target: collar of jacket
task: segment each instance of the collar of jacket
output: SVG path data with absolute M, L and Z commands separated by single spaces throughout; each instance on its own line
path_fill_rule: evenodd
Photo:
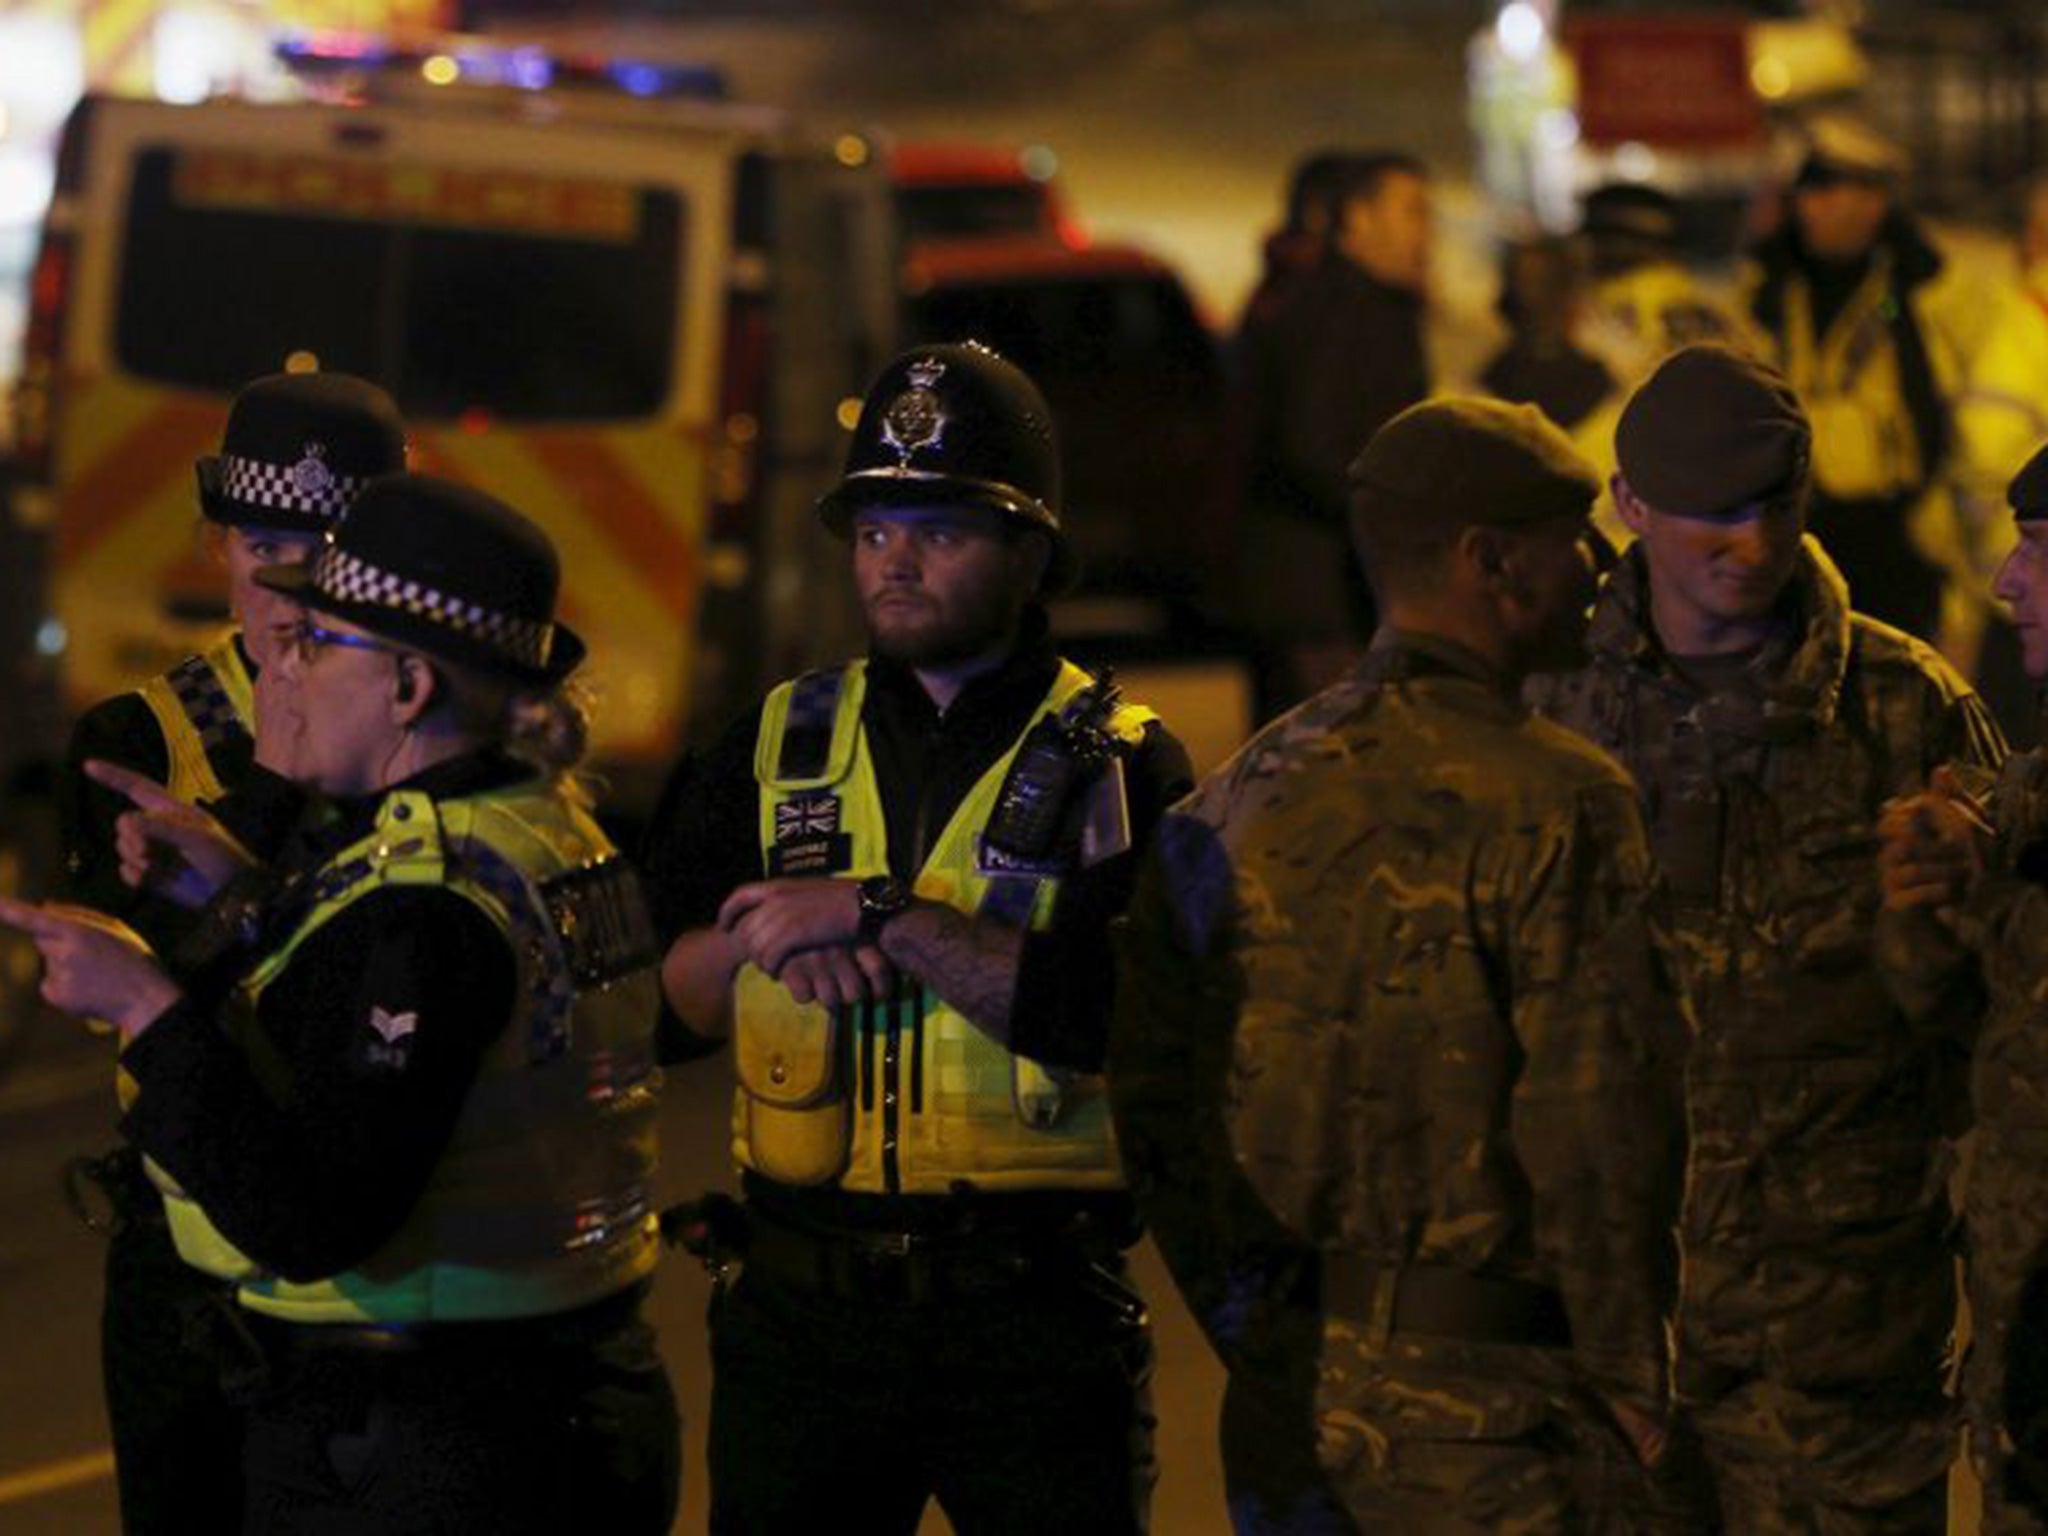
M 1943 259 L 1921 231 L 1915 220 L 1901 208 L 1893 207 L 1881 227 L 1871 253 L 1888 253 L 1894 290 L 1903 294 L 1930 282 L 1943 269 Z M 1811 262 L 1794 220 L 1788 217 L 1778 229 L 1751 248 L 1750 255 L 1762 280 L 1761 287 L 1766 291 L 1778 289 L 1793 272 L 1807 268 Z
M 1847 584 L 1815 539 L 1806 535 L 1782 607 L 1794 618 L 1767 641 L 1749 666 L 1757 687 L 1749 697 L 1706 700 L 1703 725 L 1770 742 L 1782 742 L 1813 729 L 1828 730 L 1838 714 L 1852 646 Z M 1596 663 L 1641 671 L 1666 688 L 1690 691 L 1657 636 L 1651 618 L 1647 562 L 1639 543 L 1630 546 L 1603 584 L 1595 604 L 1587 645 Z
M 1015 646 L 996 666 L 967 680 L 944 714 L 950 718 L 982 715 L 1028 695 L 1031 706 L 1038 703 L 1059 670 L 1060 658 L 1043 608 L 1035 604 L 1026 609 Z M 903 720 L 934 720 L 941 714 L 912 667 L 870 651 L 867 666 L 869 699 L 887 703 Z
M 401 790 L 421 792 L 436 800 L 448 800 L 504 788 L 535 777 L 538 770 L 494 746 L 481 748 L 435 763 L 404 780 L 367 795 L 337 798 L 333 803 L 337 818 L 325 835 L 339 840 L 337 847 L 364 836 L 374 824 L 387 796 Z
M 1370 685 L 1422 678 L 1452 677 L 1474 682 L 1506 698 L 1518 698 L 1518 693 L 1491 663 L 1470 648 L 1444 637 L 1386 626 L 1377 631 L 1366 654 L 1358 666 L 1358 677 Z
M 1362 265 L 1333 246 L 1328 246 L 1311 275 L 1316 282 L 1325 286 L 1325 291 L 1332 290 L 1365 297 L 1382 305 L 1405 312 L 1420 313 L 1423 307 L 1423 295 L 1414 290 L 1383 282 Z

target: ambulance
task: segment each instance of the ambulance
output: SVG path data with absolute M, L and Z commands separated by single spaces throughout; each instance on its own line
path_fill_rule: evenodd
M 839 550 L 816 534 L 812 502 L 833 477 L 865 384 L 895 348 L 897 248 L 885 153 L 863 134 L 820 131 L 778 113 L 717 99 L 717 80 L 654 66 L 563 63 L 535 50 L 453 46 L 414 52 L 318 38 L 306 46 L 303 100 L 185 105 L 88 96 L 67 124 L 33 278 L 11 468 L 14 533 L 40 546 L 43 602 L 20 676 L 46 671 L 60 720 L 188 654 L 224 616 L 221 581 L 196 544 L 193 461 L 216 442 L 235 388 L 270 371 L 323 368 L 362 374 L 394 392 L 409 422 L 413 466 L 485 487 L 546 526 L 564 557 L 563 615 L 590 643 L 595 757 L 621 807 L 643 806 L 683 741 L 714 729 L 773 680 L 848 648 L 858 631 Z

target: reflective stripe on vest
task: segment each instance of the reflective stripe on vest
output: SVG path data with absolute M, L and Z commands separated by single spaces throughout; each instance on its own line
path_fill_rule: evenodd
M 1814 482 L 1825 494 L 1844 500 L 1888 498 L 1917 492 L 1925 481 L 1918 440 L 1906 398 L 1889 317 L 1895 300 L 1890 292 L 1890 256 L 1880 251 L 1869 274 L 1844 305 L 1824 335 L 1816 335 L 1810 286 L 1797 275 L 1784 285 L 1783 371 L 1810 416 Z
M 195 654 L 142 686 L 137 694 L 154 718 L 167 748 L 167 791 L 190 805 L 220 798 L 226 791 L 213 753 L 253 736 L 253 684 L 232 631 L 200 654 Z M 133 1078 L 116 1066 L 116 1097 L 123 1110 L 133 1103 L 137 1090 Z
M 157 721 L 166 745 L 169 767 L 166 788 L 187 804 L 219 798 L 225 791 L 215 754 L 224 748 L 247 740 L 254 733 L 253 683 L 232 634 L 145 684 L 138 693 Z
M 545 883 L 613 854 L 601 830 L 563 794 L 531 785 L 442 803 L 409 791 L 386 797 L 374 832 L 336 857 L 316 880 L 316 901 L 293 932 L 243 983 L 241 1019 L 250 1027 L 261 995 L 310 935 L 355 901 L 389 885 L 440 885 L 474 902 L 504 934 L 518 961 L 519 991 L 513 1019 L 487 1049 L 441 1161 L 398 1234 L 355 1270 L 305 1285 L 267 1275 L 223 1238 L 195 1203 L 172 1190 L 165 1199 L 178 1249 L 191 1264 L 239 1283 L 239 1300 L 253 1311 L 298 1322 L 472 1320 L 537 1315 L 564 1310 L 609 1295 L 651 1272 L 658 1256 L 658 1225 L 650 1203 L 660 1076 L 652 1055 L 656 997 L 652 971 L 643 969 L 608 985 L 578 991 L 570 982 L 562 935 L 538 892 Z
M 748 964 L 735 977 L 735 1156 L 741 1166 L 792 1185 L 830 1183 L 865 1192 L 945 1192 L 961 1179 L 987 1189 L 1118 1187 L 1122 1184 L 1100 1077 L 1049 1070 L 1000 1046 L 944 1001 L 911 983 L 893 1000 L 835 1010 L 797 1002 L 785 987 Z M 860 712 L 866 686 L 863 663 L 807 676 L 774 690 L 764 708 L 755 764 L 761 804 L 760 838 L 766 862 L 846 839 L 832 873 L 854 879 L 887 872 L 887 828 Z M 1065 708 L 1092 680 L 1081 668 L 1066 663 L 1019 738 L 967 793 L 916 875 L 916 896 L 1016 926 L 1046 927 L 1058 896 L 1058 878 L 985 872 L 979 857 L 979 840 L 1030 724 Z M 1152 713 L 1120 705 L 1110 728 L 1135 744 Z

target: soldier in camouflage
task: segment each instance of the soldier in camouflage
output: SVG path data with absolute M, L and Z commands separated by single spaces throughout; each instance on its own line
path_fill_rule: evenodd
M 1885 957 L 1944 952 L 1983 986 L 1989 1001 L 1970 1065 L 1976 1136 L 1964 1197 L 1972 1342 L 1962 1380 L 1972 1459 L 1983 1489 L 1985 1536 L 2048 1532 L 2048 1460 L 2048 1353 L 2040 1292 L 2048 1251 L 2048 898 L 2048 749 L 2010 757 L 1986 801 L 1960 776 L 1945 776 L 1927 791 L 1896 802 L 1885 815 L 1883 867 L 1888 935 Z M 2018 541 L 1996 576 L 1992 592 L 2012 609 L 2027 674 L 2036 683 L 2048 682 L 2048 450 L 2042 450 L 2013 479 L 2007 494 L 2018 524 Z
M 1939 1531 L 1953 1437 L 1942 1381 L 1955 1310 L 1946 1153 L 1959 1048 L 1956 1000 L 1932 986 L 1919 1007 L 1903 1008 L 1872 953 L 1880 895 L 1874 830 L 1886 799 L 1923 786 L 1945 765 L 1992 768 L 2004 751 L 1994 723 L 1963 681 L 1923 643 L 1851 611 L 1842 579 L 1804 529 L 1811 431 L 1782 377 L 1727 348 L 1703 344 L 1674 353 L 1631 399 L 1617 431 L 1616 507 L 1638 539 L 1605 583 L 1595 610 L 1587 665 L 1531 684 L 1533 703 L 1620 757 L 1640 785 L 1652 843 L 1669 885 L 1687 985 L 1699 1024 L 1685 1080 L 1691 1156 L 1681 1228 L 1685 1265 L 1677 1388 L 1700 1433 L 1729 1529 L 1742 1532 Z
M 1596 481 L 1559 431 L 1528 406 L 1444 399 L 1412 407 L 1379 431 L 1351 469 L 1353 530 L 1388 619 L 1354 673 L 1265 729 L 1167 817 L 1126 927 L 1109 1073 L 1119 1139 L 1134 1191 L 1178 1285 L 1230 1373 L 1222 1433 L 1232 1517 L 1239 1531 L 1551 1532 L 1642 1528 L 1619 1512 L 1666 1446 L 1667 1352 L 1683 1142 L 1679 1081 L 1686 1027 L 1634 790 L 1610 758 L 1526 711 L 1516 693 L 1525 672 L 1578 655 L 1592 583 L 1587 521 Z

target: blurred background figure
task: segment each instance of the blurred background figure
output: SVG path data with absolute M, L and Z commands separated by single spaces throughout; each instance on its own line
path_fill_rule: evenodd
M 1810 526 L 1846 577 L 1856 609 L 1932 642 L 1940 637 L 1945 565 L 1957 562 L 1952 508 L 1941 481 L 1954 440 L 1947 402 L 1960 370 L 1954 300 L 1940 282 L 1945 263 L 1898 196 L 1906 161 L 1898 148 L 1862 122 L 1846 117 L 1818 117 L 1790 191 L 1788 218 L 1753 250 L 1748 304 L 1773 357 L 1800 396 L 1813 424 L 1814 494 Z
M 1352 157 L 1339 150 L 1327 149 L 1303 157 L 1296 164 L 1289 181 L 1284 222 L 1266 236 L 1262 249 L 1262 269 L 1240 320 L 1240 337 L 1248 336 L 1279 312 L 1301 279 L 1312 273 L 1322 260 Z
M 1581 230 L 1592 270 L 1585 343 L 1599 354 L 1622 383 L 1630 388 L 1642 381 L 1667 354 L 1683 346 L 1702 341 L 1742 342 L 1744 327 L 1731 308 L 1720 300 L 1683 260 L 1679 238 L 1679 210 L 1671 197 L 1660 189 L 1639 183 L 1611 182 L 1594 189 L 1584 200 Z
M 1601 361 L 1614 380 L 1614 389 L 1571 431 L 1576 445 L 1601 471 L 1604 485 L 1594 513 L 1596 528 L 1618 548 L 1634 537 L 1616 511 L 1605 483 L 1616 470 L 1614 432 L 1625 400 L 1673 350 L 1696 342 L 1715 341 L 1751 348 L 1755 342 L 1733 308 L 1684 260 L 1679 206 L 1666 191 L 1638 182 L 1607 182 L 1593 189 L 1584 199 L 1580 232 L 1589 268 L 1589 284 L 1576 340 Z
M 1557 425 L 1570 433 L 1615 390 L 1615 377 L 1600 359 L 1578 344 L 1587 291 L 1587 270 L 1584 249 L 1577 241 L 1553 236 L 1512 242 L 1503 252 L 1501 286 L 1496 310 L 1510 331 L 1510 340 L 1484 367 L 1480 380 L 1489 392 L 1513 403 L 1534 404 Z
M 1375 624 L 1374 599 L 1347 545 L 1345 471 L 1361 445 L 1386 421 L 1430 392 L 1424 330 L 1433 237 L 1428 174 L 1419 160 L 1395 150 L 1358 155 L 1345 166 L 1324 251 L 1313 269 L 1291 284 L 1273 314 L 1247 334 L 1244 360 L 1249 416 L 1249 451 L 1242 594 L 1246 623 L 1268 645 L 1263 701 L 1268 711 L 1292 704 L 1333 680 L 1361 651 Z
M 1990 593 L 1992 577 L 2013 546 L 2013 524 L 2006 514 L 2006 482 L 2048 436 L 2048 176 L 2030 180 L 2017 199 L 2013 269 L 1987 300 L 1988 318 L 1969 362 L 1954 412 L 1956 439 L 1953 477 L 1958 545 L 1972 579 L 1956 582 L 1958 600 L 1945 612 L 1944 649 L 1973 678 L 2015 745 L 2032 746 L 2037 736 L 2034 686 L 2025 676 L 2013 627 Z

